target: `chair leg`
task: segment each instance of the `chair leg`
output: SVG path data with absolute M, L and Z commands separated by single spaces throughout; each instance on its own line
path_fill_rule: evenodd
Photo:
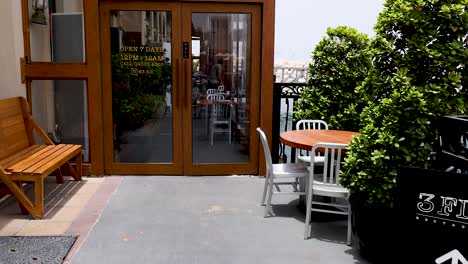
M 232 139 L 232 132 L 231 123 L 232 121 L 230 117 L 228 129 L 229 129 L 229 144 L 233 143 L 230 141 L 232 141 L 231 137 Z
M 352 242 L 352 227 L 351 220 L 352 214 L 351 207 L 348 201 L 348 215 L 347 238 L 347 245 L 350 246 L 351 246 Z
M 33 212 L 31 212 L 32 217 L 36 219 L 42 219 L 44 214 L 44 186 L 42 177 L 39 177 L 41 178 L 35 180 L 34 185 L 35 189 L 34 194 L 35 192 L 34 203 L 34 208 Z
M 213 140 L 214 136 L 213 127 L 211 127 L 210 142 L 211 146 L 213 146 Z
M 264 216 L 266 217 L 270 214 L 272 214 L 271 206 L 271 202 L 273 193 L 273 179 L 272 175 L 269 176 L 268 187 L 268 195 L 265 208 L 265 212 Z
M 20 206 L 20 211 L 22 215 L 28 215 L 29 213 L 29 212 L 25 206 L 18 200 L 19 208 Z M 15 183 L 17 184 L 19 189 L 23 192 L 24 192 L 24 189 L 22 187 L 22 183 L 23 182 L 19 181 Z
M 75 173 L 73 173 L 77 176 L 73 178 L 76 179 L 74 180 L 81 181 L 82 175 L 82 152 L 78 153 L 80 154 L 77 154 L 75 162 Z
M 56 178 L 56 183 L 58 184 L 62 184 L 64 183 L 64 179 L 63 174 L 61 168 L 59 168 L 52 173 L 49 175 L 54 175 Z
M 261 201 L 261 205 L 264 206 L 265 204 L 265 200 L 267 192 L 268 183 L 269 179 L 269 172 L 267 171 L 265 178 L 264 188 Z
M 0 179 L 6 186 L 13 195 L 15 195 L 18 200 L 22 205 L 29 213 L 33 214 L 34 210 L 35 209 L 33 204 L 29 198 L 19 186 L 8 177 L 5 171 L 1 168 L 0 169 Z
M 308 186 L 311 184 L 309 183 L 308 182 L 307 186 L 308 189 L 306 197 L 307 197 L 306 206 L 306 215 L 305 222 L 304 239 L 308 239 L 310 235 L 310 223 L 311 213 L 312 201 L 312 197 L 313 195 L 311 186 Z

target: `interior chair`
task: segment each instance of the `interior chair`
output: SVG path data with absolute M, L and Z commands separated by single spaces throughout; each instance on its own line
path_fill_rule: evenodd
M 242 143 L 247 140 L 250 126 L 250 121 L 246 108 L 246 104 L 237 104 L 237 108 L 236 115 L 237 113 L 236 120 L 236 134 L 235 138 L 237 139 L 237 142 Z
M 306 129 L 315 130 L 328 130 L 328 125 L 325 121 L 321 120 L 301 120 L 296 123 L 296 130 L 308 130 Z M 309 151 L 298 149 L 296 149 L 296 155 L 297 159 L 301 161 L 309 164 L 311 159 Z M 320 154 L 316 154 L 319 155 L 315 157 L 315 160 L 316 164 L 321 163 L 323 163 L 324 159 L 324 157 Z
M 219 93 L 217 89 L 208 89 L 207 91 L 207 95 L 215 94 Z
M 317 143 L 313 148 L 311 152 L 310 175 L 306 181 L 307 183 L 305 231 L 304 239 L 308 239 L 310 235 L 310 220 L 312 211 L 344 215 L 348 215 L 347 238 L 347 245 L 351 245 L 351 208 L 348 200 L 349 194 L 348 190 L 340 185 L 339 174 L 341 164 L 345 155 L 347 144 L 329 143 Z M 323 166 L 323 174 L 316 173 L 317 165 L 315 162 L 317 151 L 323 152 L 324 162 L 318 166 Z M 319 198 L 315 196 L 321 196 L 319 200 L 313 198 Z
M 214 136 L 215 133 L 228 133 L 229 139 L 229 144 L 231 144 L 232 136 L 231 122 L 232 118 L 233 110 L 233 106 L 229 100 L 224 100 L 224 95 L 216 94 L 208 95 L 207 99 L 215 101 L 211 105 L 211 110 L 210 133 L 210 142 L 213 146 Z
M 287 163 L 273 164 L 269 147 L 265 133 L 260 128 L 256 128 L 258 133 L 263 147 L 266 164 L 266 174 L 264 188 L 261 201 L 261 205 L 265 205 L 266 200 L 265 212 L 264 216 L 273 215 L 271 206 L 272 196 L 275 195 L 305 195 L 305 192 L 299 191 L 296 179 L 301 178 L 305 178 L 309 176 L 309 172 L 304 163 Z M 279 186 L 286 185 L 292 186 L 290 190 L 282 190 Z

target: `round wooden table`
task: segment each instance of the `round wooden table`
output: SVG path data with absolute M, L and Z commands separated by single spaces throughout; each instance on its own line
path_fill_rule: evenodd
M 314 145 L 320 142 L 335 143 L 350 144 L 353 136 L 360 134 L 358 132 L 335 130 L 290 130 L 292 131 L 287 131 L 280 134 L 280 141 L 284 144 L 296 148 L 311 151 Z

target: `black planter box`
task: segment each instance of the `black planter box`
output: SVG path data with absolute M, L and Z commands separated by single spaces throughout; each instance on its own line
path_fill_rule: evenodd
M 398 186 L 398 202 L 400 233 L 401 252 L 408 256 L 415 263 L 459 263 L 449 261 L 449 259 L 458 258 L 461 263 L 465 263 L 463 259 L 468 259 L 468 174 L 448 172 L 440 170 L 401 167 L 399 171 Z
M 353 231 L 361 255 L 372 263 L 376 264 L 399 263 L 416 263 L 420 264 L 429 263 L 468 263 L 468 116 L 445 116 L 440 119 L 438 126 L 439 130 L 440 142 L 436 147 L 435 161 L 432 169 L 400 167 L 398 172 L 397 187 L 396 208 L 385 208 L 375 205 L 362 204 L 366 199 L 355 198 L 350 200 L 353 212 Z
M 360 198 L 355 200 L 351 200 L 352 214 L 352 226 L 354 237 L 353 243 L 358 245 L 360 255 L 371 263 L 377 264 L 404 263 L 404 261 L 398 261 L 398 257 L 401 250 L 399 241 L 400 237 L 399 232 L 398 213 L 396 209 L 386 208 L 374 205 L 366 205 L 359 202 Z

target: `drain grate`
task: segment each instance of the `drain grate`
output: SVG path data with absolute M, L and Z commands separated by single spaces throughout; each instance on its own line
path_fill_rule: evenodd
M 6 236 L 4 237 L 0 237 L 0 264 L 61 264 L 76 240 L 76 237 L 68 236 Z

